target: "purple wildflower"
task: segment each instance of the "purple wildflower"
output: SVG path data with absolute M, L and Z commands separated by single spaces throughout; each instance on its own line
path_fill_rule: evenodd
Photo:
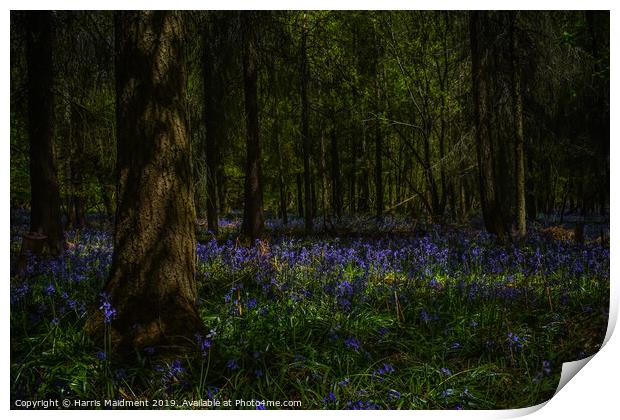
M 360 348 L 360 344 L 358 340 L 354 337 L 350 337 L 344 341 L 345 346 L 350 348 L 354 350 L 355 352 L 359 352 Z
M 336 397 L 333 392 L 330 391 L 329 393 L 323 400 L 325 404 L 336 403 L 337 401 Z
M 109 301 L 110 297 L 107 293 L 103 292 L 100 296 L 101 296 L 101 306 L 98 308 L 103 311 L 104 319 L 104 323 L 109 324 L 115 317 L 116 319 L 117 312 L 115 308 L 114 309 Z
M 51 284 L 49 284 L 44 291 L 47 296 L 50 296 L 54 294 L 56 290 L 55 291 L 55 287 Z

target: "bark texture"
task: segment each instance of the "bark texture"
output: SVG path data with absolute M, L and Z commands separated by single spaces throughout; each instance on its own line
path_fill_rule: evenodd
M 514 122 L 515 154 L 515 174 L 516 208 L 517 231 L 518 235 L 522 237 L 526 235 L 526 205 L 524 151 L 523 110 L 521 85 L 519 47 L 516 32 L 516 26 L 517 12 L 512 12 L 510 29 L 511 47 L 512 81 L 512 91 Z
M 51 90 L 53 78 L 52 57 L 52 16 L 50 11 L 32 11 L 27 13 L 27 59 L 28 73 L 27 77 L 28 97 L 28 126 L 30 163 L 31 208 L 30 232 L 41 236 L 44 243 L 41 253 L 61 254 L 64 242 L 61 219 L 59 186 L 57 176 L 53 142 L 53 98 Z
M 481 204 L 484 221 L 487 231 L 496 235 L 501 242 L 504 238 L 505 233 L 498 203 L 496 197 L 496 183 L 493 165 L 493 155 L 488 104 L 488 82 L 487 67 L 488 51 L 481 35 L 481 30 L 484 26 L 483 21 L 485 17 L 484 12 L 472 11 L 470 15 L 470 43 L 472 58 L 472 72 L 474 105 L 477 141 L 478 174 Z
M 258 119 L 257 78 L 257 60 L 255 24 L 254 18 L 250 12 L 244 12 L 242 16 L 242 22 L 244 41 L 243 66 L 244 74 L 245 112 L 246 122 L 246 150 L 247 156 L 245 182 L 245 197 L 244 216 L 242 230 L 250 239 L 255 239 L 260 235 L 264 228 L 260 162 L 259 124 Z
M 307 40 L 307 26 L 305 14 L 301 29 L 300 62 L 301 86 L 301 111 L 302 139 L 304 187 L 304 214 L 305 228 L 306 232 L 311 232 L 313 228 L 313 211 L 312 194 L 311 190 L 312 186 L 311 167 L 310 163 L 311 145 L 309 130 L 309 117 L 308 94 L 309 75 L 306 46 Z
M 208 229 L 214 233 L 218 233 L 217 176 L 219 153 L 219 146 L 225 138 L 224 126 L 223 101 L 224 97 L 223 82 L 218 76 L 219 67 L 218 63 L 220 51 L 217 47 L 219 35 L 217 23 L 210 26 L 208 22 L 203 31 L 202 69 L 204 94 L 204 118 L 206 130 L 204 144 L 204 149 L 206 160 L 206 196 L 207 224 Z
M 105 288 L 118 315 L 111 323 L 113 345 L 121 352 L 155 345 L 176 353 L 193 344 L 195 334 L 203 329 L 196 308 L 195 262 L 196 258 L 195 220 L 190 143 L 184 107 L 186 76 L 183 50 L 183 26 L 178 13 L 165 11 L 128 11 L 115 14 L 116 47 L 117 139 L 117 203 L 113 258 L 109 280 Z

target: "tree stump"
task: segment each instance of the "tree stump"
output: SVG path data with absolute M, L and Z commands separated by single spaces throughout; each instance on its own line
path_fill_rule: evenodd
M 580 222 L 579 222 L 575 225 L 574 234 L 574 240 L 576 243 L 583 244 L 584 242 L 584 224 Z
M 29 255 L 44 255 L 47 251 L 47 235 L 36 232 L 30 232 L 22 236 L 22 243 L 18 259 L 17 268 L 17 272 L 18 276 L 23 277 L 25 274 Z

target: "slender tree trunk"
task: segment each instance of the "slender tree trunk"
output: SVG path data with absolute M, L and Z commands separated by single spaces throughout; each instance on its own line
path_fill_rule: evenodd
M 496 200 L 496 185 L 493 167 L 493 161 L 492 142 L 490 137 L 488 105 L 487 78 L 487 59 L 488 51 L 486 47 L 479 44 L 485 40 L 480 34 L 484 18 L 484 12 L 470 11 L 470 42 L 472 58 L 472 70 L 474 105 L 476 126 L 477 142 L 478 176 L 483 217 L 487 231 L 496 235 L 501 242 L 505 234 L 499 206 Z
M 114 251 L 109 279 L 104 289 L 117 313 L 111 324 L 112 342 L 121 354 L 143 349 L 147 346 L 160 347 L 162 352 L 185 354 L 187 347 L 193 347 L 194 335 L 204 329 L 196 309 L 195 263 L 196 257 L 195 218 L 190 142 L 185 111 L 186 70 L 183 49 L 183 26 L 180 13 L 164 11 L 123 11 L 115 14 L 116 51 L 117 183 L 118 196 L 114 240 Z M 103 329 L 103 314 L 92 318 L 88 325 L 89 331 L 101 334 Z
M 376 217 L 379 218 L 383 217 L 384 205 L 383 170 L 382 162 L 383 150 L 383 141 L 379 116 L 376 117 L 375 124 L 375 176 L 376 198 Z M 379 89 L 377 81 L 376 91 L 377 103 L 379 102 Z
M 227 197 L 227 180 L 223 161 L 222 148 L 218 146 L 218 151 L 219 155 L 218 160 L 219 163 L 216 171 L 217 185 L 217 192 L 219 209 L 218 213 L 222 215 L 226 214 L 228 212 Z
M 84 194 L 83 186 L 84 134 L 85 129 L 81 113 L 76 109 L 76 105 L 71 105 L 70 116 L 70 122 L 71 126 L 69 140 L 71 150 L 69 152 L 69 185 L 70 193 L 68 211 L 68 223 L 72 228 L 77 229 L 84 227 L 85 223 Z
M 328 215 L 328 210 L 329 204 L 328 200 L 329 196 L 328 185 L 327 166 L 325 157 L 326 156 L 325 138 L 322 125 L 321 123 L 320 132 L 320 155 L 319 159 L 321 175 L 321 200 L 323 223 L 325 227 L 326 223 L 326 219 Z
M 296 175 L 297 194 L 298 212 L 298 217 L 302 218 L 305 215 L 304 210 L 303 189 L 302 174 L 299 172 L 297 172 Z
M 528 149 L 525 149 L 525 155 L 527 162 L 527 169 L 525 179 L 526 197 L 526 211 L 527 213 L 526 218 L 533 221 L 536 220 L 537 215 L 537 211 L 536 204 L 537 203 L 534 179 L 534 161 L 532 155 L 531 147 L 528 153 Z
M 317 183 L 316 178 L 313 177 L 313 182 L 311 183 L 311 187 L 310 191 L 311 195 L 311 212 L 310 216 L 312 220 L 316 217 L 318 213 L 318 209 L 317 188 Z
M 254 26 L 256 22 L 250 12 L 242 12 L 242 25 L 244 33 L 244 50 L 243 59 L 245 103 L 247 161 L 246 168 L 244 218 L 242 231 L 253 240 L 259 236 L 264 228 L 260 159 L 259 129 L 257 91 L 257 65 L 256 36 Z
M 369 182 L 370 175 L 369 177 L 368 150 L 366 136 L 366 130 L 365 126 L 362 126 L 361 158 L 362 164 L 359 181 L 360 187 L 358 202 L 358 211 L 363 213 L 369 211 L 369 197 L 370 193 Z
M 342 195 L 340 171 L 340 162 L 337 133 L 336 128 L 336 122 L 332 121 L 331 137 L 330 141 L 331 155 L 331 167 L 332 189 L 332 197 L 333 209 L 336 217 L 340 220 L 342 213 Z
M 64 241 L 61 220 L 59 185 L 57 176 L 53 142 L 53 98 L 51 90 L 53 80 L 52 57 L 52 16 L 50 11 L 26 11 L 28 29 L 27 38 L 27 61 L 28 73 L 27 77 L 28 99 L 28 125 L 30 164 L 31 208 L 30 232 L 41 235 L 44 243 L 41 251 L 56 254 L 62 253 Z
M 273 131 L 274 141 L 277 150 L 278 158 L 278 178 L 279 200 L 279 205 L 280 215 L 283 225 L 287 225 L 288 223 L 287 205 L 286 194 L 286 183 L 284 177 L 284 170 L 282 150 L 280 135 L 280 125 L 278 107 L 277 103 L 274 102 L 273 112 L 274 116 L 272 131 Z M 277 80 L 277 75 L 276 78 L 275 84 L 278 85 Z
M 512 83 L 515 142 L 515 172 L 516 194 L 516 208 L 517 230 L 518 235 L 522 237 L 526 235 L 526 207 L 525 184 L 524 146 L 523 123 L 523 118 L 520 71 L 519 49 L 517 37 L 515 33 L 517 16 L 518 12 L 511 12 L 510 34 L 511 42 L 512 74 Z
M 379 60 L 380 62 L 380 49 L 376 31 L 373 31 L 374 35 L 375 51 L 375 73 L 374 77 L 375 109 L 376 117 L 374 122 L 375 136 L 375 180 L 376 198 L 375 207 L 376 217 L 380 219 L 383 215 L 384 207 L 383 170 L 382 160 L 383 154 L 383 139 L 381 129 L 381 89 L 379 77 L 380 71 Z
M 202 63 L 204 98 L 204 115 L 205 129 L 204 149 L 206 160 L 205 174 L 206 178 L 206 194 L 207 228 L 217 234 L 218 230 L 217 181 L 217 173 L 219 153 L 218 146 L 222 140 L 223 126 L 223 86 L 217 75 L 218 68 L 217 63 L 219 50 L 216 46 L 219 41 L 215 38 L 219 35 L 214 30 L 210 31 L 207 23 L 203 31 Z M 213 28 L 218 26 L 213 24 Z
M 351 167 L 349 193 L 349 212 L 354 215 L 356 211 L 357 187 L 357 152 L 358 154 L 357 140 L 355 134 L 353 134 L 350 140 L 351 142 Z
M 312 203 L 312 192 L 311 194 L 312 183 L 310 162 L 311 146 L 309 131 L 309 114 L 307 93 L 309 80 L 309 75 L 306 46 L 307 40 L 307 26 L 306 17 L 304 14 L 301 31 L 301 44 L 300 48 L 301 64 L 300 69 L 301 81 L 302 133 L 303 158 L 304 174 L 304 187 L 305 209 L 304 220 L 305 218 L 305 228 L 306 232 L 311 232 L 313 228 L 312 213 L 313 208 Z

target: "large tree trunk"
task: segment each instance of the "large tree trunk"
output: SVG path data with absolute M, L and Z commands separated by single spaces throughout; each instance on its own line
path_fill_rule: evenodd
M 244 72 L 245 111 L 246 123 L 246 147 L 247 157 L 245 183 L 245 194 L 244 217 L 242 228 L 243 233 L 251 239 L 256 239 L 264 229 L 263 207 L 261 177 L 258 111 L 257 90 L 257 59 L 255 26 L 256 22 L 250 12 L 242 12 L 242 22 L 244 41 L 243 66 Z
M 300 52 L 301 64 L 300 68 L 301 80 L 301 103 L 302 111 L 301 115 L 302 123 L 302 140 L 304 176 L 304 197 L 305 201 L 304 205 L 305 209 L 304 218 L 306 232 L 311 232 L 313 228 L 312 211 L 312 194 L 311 190 L 312 186 L 311 168 L 310 164 L 311 144 L 309 132 L 309 114 L 307 93 L 309 81 L 309 75 L 306 46 L 307 38 L 307 24 L 305 14 L 302 26 Z
M 510 28 L 512 68 L 512 87 L 514 122 L 515 146 L 515 169 L 516 203 L 517 232 L 519 236 L 525 236 L 526 232 L 526 208 L 525 185 L 524 146 L 523 121 L 523 117 L 519 55 L 517 37 L 515 33 L 516 27 L 517 12 L 512 12 Z
M 180 348 L 194 345 L 194 335 L 203 329 L 196 307 L 195 261 L 196 257 L 195 220 L 190 143 L 184 107 L 186 83 L 185 57 L 183 53 L 183 25 L 179 13 L 163 11 L 118 12 L 115 16 L 116 51 L 117 178 L 118 195 L 114 241 L 114 252 L 110 275 L 105 289 L 117 314 L 112 323 L 112 340 L 120 353 L 149 346 L 160 346 L 173 354 L 182 354 Z M 90 323 L 91 331 L 101 331 L 102 318 Z
M 40 251 L 44 253 L 58 254 L 62 253 L 64 243 L 61 219 L 59 187 L 57 177 L 53 143 L 53 98 L 51 90 L 53 77 L 52 60 L 52 16 L 50 11 L 26 11 L 28 29 L 27 38 L 27 60 L 28 74 L 27 78 L 28 96 L 28 123 L 30 166 L 31 209 L 30 232 L 39 235 L 45 244 Z
M 505 233 L 499 206 L 496 199 L 496 185 L 493 167 L 493 159 L 492 142 L 490 136 L 490 128 L 488 104 L 487 57 L 488 51 L 485 46 L 481 47 L 480 41 L 485 39 L 479 35 L 483 26 L 484 12 L 472 11 L 470 15 L 470 41 L 472 60 L 473 93 L 477 141 L 477 153 L 480 196 L 484 221 L 487 231 L 496 235 L 500 241 L 503 241 Z

